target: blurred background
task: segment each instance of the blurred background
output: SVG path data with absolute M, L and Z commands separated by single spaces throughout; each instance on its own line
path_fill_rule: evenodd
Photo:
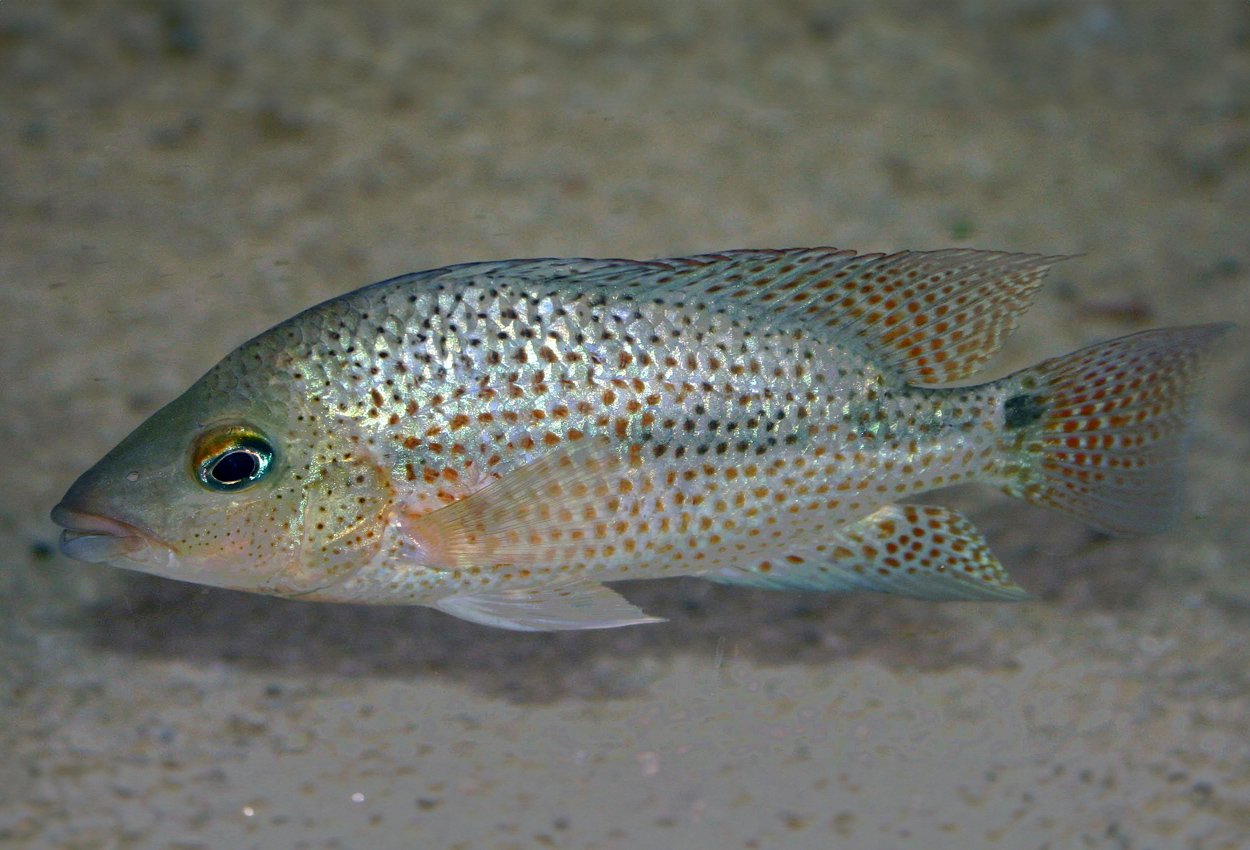
M 1250 830 L 1250 573 L 1246 568 L 1250 391 L 1243 330 L 1216 353 L 1194 426 L 1183 524 L 1149 540 L 1113 540 L 981 489 L 938 494 L 971 515 L 1015 577 L 1042 598 L 1026 605 L 930 604 L 871 595 L 767 594 L 685 580 L 621 585 L 624 594 L 669 623 L 608 632 L 528 635 L 489 630 L 427 610 L 314 605 L 206 589 L 64 560 L 46 513 L 80 472 L 240 342 L 315 302 L 391 275 L 457 262 L 529 256 L 661 257 L 730 248 L 826 245 L 867 250 L 961 246 L 1085 255 L 1060 267 L 993 368 L 994 375 L 1103 338 L 1168 324 L 1250 319 L 1250 13 L 1246 2 L 1007 0 L 492 2 L 210 0 L 0 2 L 0 630 L 0 844 L 14 848 L 847 848 L 1240 848 Z

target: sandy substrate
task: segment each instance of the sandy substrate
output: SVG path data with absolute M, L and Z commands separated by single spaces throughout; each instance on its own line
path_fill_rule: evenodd
M 1250 317 L 1250 8 L 1243 3 L 924 2 L 285 3 L 251 2 L 32 3 L 0 2 L 0 349 L 3 353 L 0 533 L 0 846 L 16 848 L 377 848 L 1115 848 L 1242 848 L 1250 831 L 1250 573 L 1246 568 L 1250 410 L 1245 331 L 1234 332 L 1215 359 L 1194 431 L 1184 523 L 1155 539 L 1113 540 L 982 490 L 939 495 L 972 515 L 1019 581 L 1043 597 L 1028 605 L 927 604 L 875 596 L 789 595 L 716 588 L 694 580 L 625 584 L 622 592 L 669 623 L 603 633 L 521 635 L 482 628 L 429 611 L 312 605 L 210 590 L 73 563 L 59 556 L 47 512 L 78 473 L 240 341 L 318 300 L 393 274 L 461 261 L 537 255 L 662 256 L 735 247 L 827 244 L 871 250 L 958 245 L 1085 254 L 1062 266 L 994 368 L 995 374 L 1092 341 L 1152 326 Z

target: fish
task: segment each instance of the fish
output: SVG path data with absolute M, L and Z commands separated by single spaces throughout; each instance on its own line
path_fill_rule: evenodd
M 790 591 L 876 591 L 929 600 L 1022 600 L 1034 597 L 1010 577 L 971 522 L 954 509 L 913 501 L 921 492 L 977 481 L 1115 536 L 1154 532 L 1177 519 L 1182 457 L 1202 365 L 1225 323 L 1149 330 L 1097 344 L 984 384 L 969 383 L 1029 307 L 1050 267 L 1068 257 L 966 249 L 862 253 L 832 248 L 730 251 L 663 260 L 535 259 L 463 264 L 396 277 L 323 302 L 242 344 L 86 471 L 52 511 L 65 556 L 195 583 L 299 599 L 347 603 L 422 605 L 484 625 L 530 631 L 603 628 L 657 622 L 604 582 L 690 575 L 729 585 Z

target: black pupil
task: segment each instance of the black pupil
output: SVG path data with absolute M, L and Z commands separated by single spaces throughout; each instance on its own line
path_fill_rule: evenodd
M 242 450 L 236 450 L 228 453 L 221 457 L 213 466 L 211 470 L 211 477 L 221 484 L 233 484 L 248 480 L 256 474 L 259 468 L 258 459 L 250 452 Z

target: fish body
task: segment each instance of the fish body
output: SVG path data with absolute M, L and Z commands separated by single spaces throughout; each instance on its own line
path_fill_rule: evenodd
M 976 480 L 1117 534 L 1152 531 L 1175 515 L 1181 444 L 1199 362 L 1222 325 L 1150 331 L 1093 347 L 986 384 L 959 387 L 996 351 L 1058 257 L 964 250 L 859 255 L 833 249 L 745 250 L 660 261 L 549 259 L 467 264 L 394 278 L 317 305 L 242 345 L 83 475 L 53 512 L 67 555 L 191 581 L 304 599 L 431 606 L 477 622 L 517 629 L 598 628 L 653 620 L 601 582 L 692 574 L 732 584 L 795 590 L 876 590 L 932 599 L 1021 599 L 1029 595 L 1006 574 L 970 523 L 951 509 L 907 504 L 916 493 Z

